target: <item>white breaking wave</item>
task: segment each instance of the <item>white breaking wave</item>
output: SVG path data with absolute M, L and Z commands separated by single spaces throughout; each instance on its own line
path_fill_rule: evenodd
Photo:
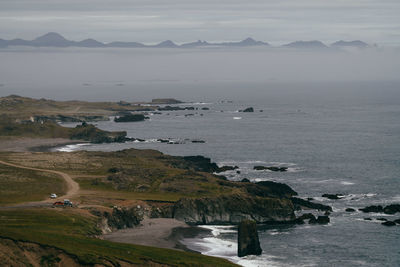
M 83 144 L 77 144 L 67 145 L 56 149 L 56 151 L 63 152 L 72 152 L 77 150 L 81 147 L 83 146 L 87 146 L 91 144 L 85 143 L 81 143 Z

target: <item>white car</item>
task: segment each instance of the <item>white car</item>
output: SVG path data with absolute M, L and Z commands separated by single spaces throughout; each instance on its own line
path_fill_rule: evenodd
M 55 193 L 52 193 L 50 196 L 50 198 L 54 199 L 58 197 L 57 196 Z

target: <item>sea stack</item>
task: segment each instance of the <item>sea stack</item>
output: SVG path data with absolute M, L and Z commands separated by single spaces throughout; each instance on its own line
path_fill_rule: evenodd
M 241 257 L 248 255 L 259 255 L 263 252 L 260 246 L 256 222 L 251 220 L 244 220 L 239 224 L 238 231 L 238 256 Z

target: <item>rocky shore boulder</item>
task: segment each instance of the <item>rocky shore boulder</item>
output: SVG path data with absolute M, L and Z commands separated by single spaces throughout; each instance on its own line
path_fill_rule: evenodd
M 322 197 L 327 198 L 332 200 L 336 200 L 340 199 L 344 197 L 344 195 L 340 194 L 323 194 Z
M 170 164 L 174 167 L 184 169 L 198 171 L 212 173 L 218 171 L 219 167 L 216 163 L 211 162 L 211 159 L 203 156 L 186 156 L 182 157 L 175 157 L 176 160 L 169 160 L 169 164 Z
M 172 217 L 190 224 L 238 224 L 243 220 L 248 219 L 256 221 L 257 223 L 278 222 L 289 222 L 295 220 L 294 207 L 290 200 L 285 198 L 274 198 L 250 196 L 236 194 L 210 198 L 200 198 L 196 199 L 186 198 L 181 199 L 173 205 Z
M 299 198 L 293 197 L 290 198 L 295 207 L 296 210 L 300 210 L 304 207 L 305 208 L 315 209 L 323 211 L 332 211 L 332 207 L 322 204 L 313 202 Z
M 247 192 L 252 195 L 264 197 L 286 197 L 288 198 L 297 195 L 297 191 L 296 193 L 292 188 L 285 184 L 271 181 L 262 181 L 260 182 L 254 183 L 250 183 L 245 185 Z
M 259 255 L 262 253 L 262 249 L 261 249 L 257 230 L 257 226 L 255 221 L 247 220 L 243 220 L 245 221 L 240 222 L 238 229 L 238 256 L 241 257 L 248 255 Z
M 315 219 L 316 218 L 312 219 L 309 220 L 309 224 L 328 224 L 330 221 L 329 217 L 324 215 L 325 216 L 319 216 Z
M 267 170 L 277 172 L 286 172 L 288 169 L 288 167 L 269 166 L 264 166 L 258 165 L 253 167 L 254 170 Z
M 219 167 L 217 171 L 216 172 L 218 173 L 223 172 L 235 170 L 240 168 L 237 166 L 228 166 L 224 165 L 226 166 Z
M 238 111 L 240 112 L 254 112 L 254 108 L 253 107 L 249 107 L 243 110 Z
M 120 122 L 134 122 L 143 121 L 147 118 L 142 114 L 125 114 L 125 115 L 117 117 L 114 118 L 114 121 L 119 123 Z
M 140 224 L 143 219 L 143 214 L 140 213 L 137 208 L 113 208 L 112 212 L 105 211 L 103 212 L 95 210 L 91 210 L 92 214 L 101 218 L 101 224 L 100 228 L 101 228 L 103 233 L 111 232 L 116 229 L 120 229 L 131 228 Z
M 101 143 L 122 142 L 126 142 L 126 131 L 116 132 L 110 132 L 99 129 L 94 125 L 83 122 L 82 124 L 77 126 L 74 128 L 69 128 L 70 134 L 69 139 L 76 140 L 74 139 L 89 141 L 93 143 Z
M 396 214 L 394 213 L 400 212 L 400 204 L 392 204 L 390 205 L 389 205 L 383 208 L 383 212 L 387 214 Z
M 152 99 L 151 104 L 178 104 L 183 103 L 182 101 L 174 99 L 175 98 L 160 98 L 156 99 Z
M 381 225 L 388 226 L 394 226 L 397 224 L 395 222 L 391 221 L 386 221 L 380 224 L 383 224 Z
M 380 213 L 378 212 L 383 212 L 383 207 L 379 205 L 378 206 L 372 205 L 373 206 L 368 206 L 364 208 L 358 209 L 361 211 L 366 213 L 373 212 Z

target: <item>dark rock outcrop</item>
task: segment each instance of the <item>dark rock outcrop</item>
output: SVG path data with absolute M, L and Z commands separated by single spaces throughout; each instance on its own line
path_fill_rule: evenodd
M 295 218 L 293 205 L 289 199 L 254 197 L 238 195 L 229 195 L 220 197 L 206 198 L 200 198 L 196 199 L 184 198 L 175 203 L 173 209 L 173 218 L 183 221 L 189 224 L 237 224 L 246 219 L 254 220 L 258 223 L 277 222 L 286 222 L 293 221 Z
M 179 104 L 184 102 L 177 100 L 173 98 L 162 98 L 158 99 L 152 99 L 151 104 Z
M 195 171 L 199 171 L 212 173 L 217 171 L 219 168 L 217 164 L 212 162 L 210 158 L 208 158 L 201 156 L 185 156 L 183 157 L 178 157 L 177 156 L 176 161 L 170 161 L 170 164 L 175 167 L 185 169 L 190 169 Z
M 383 208 L 383 212 L 387 214 L 396 214 L 394 213 L 400 212 L 400 204 L 392 204 L 390 205 L 389 205 Z
M 297 191 L 296 193 L 292 188 L 285 184 L 271 181 L 262 181 L 255 183 L 247 184 L 246 187 L 247 192 L 253 195 L 264 197 L 272 196 L 279 197 L 291 197 L 297 195 Z
M 306 200 L 294 197 L 292 197 L 290 198 L 296 209 L 297 210 L 303 209 L 302 208 L 302 207 L 320 210 L 323 211 L 332 211 L 332 208 L 329 206 L 318 203 L 316 203 Z
M 383 212 L 383 207 L 379 205 L 378 206 L 372 205 L 373 206 L 368 206 L 364 208 L 358 209 L 361 211 L 367 213 L 371 212 L 375 212 L 380 213 L 378 212 Z
M 393 214 L 400 212 L 400 204 L 391 204 L 389 205 L 384 207 L 380 205 L 376 205 L 368 206 L 364 208 L 358 209 L 366 213 L 373 212 L 378 213 Z
M 143 217 L 139 214 L 135 208 L 125 209 L 127 208 L 114 208 L 112 212 L 113 213 L 105 212 L 104 211 L 103 216 L 106 220 L 109 227 L 113 229 L 120 229 L 131 228 L 139 224 Z
M 207 143 L 203 140 L 200 140 L 196 139 L 198 140 L 193 140 L 190 142 L 195 143 Z
M 323 194 L 322 197 L 327 198 L 333 200 L 337 200 L 342 198 L 343 197 L 345 196 L 341 194 Z
M 254 170 L 268 170 L 276 172 L 286 172 L 288 169 L 288 167 L 284 167 L 270 166 L 262 166 L 258 165 L 253 167 Z
M 116 122 L 133 122 L 144 121 L 146 117 L 142 114 L 127 114 L 119 117 L 115 117 L 114 120 Z
M 237 166 L 221 166 L 223 167 L 219 167 L 219 168 L 216 172 L 218 173 L 228 171 L 239 169 L 239 167 Z
M 259 240 L 258 235 L 256 222 L 254 221 L 249 220 L 245 220 L 241 222 L 240 223 L 238 229 L 238 256 L 241 257 L 248 255 L 259 255 L 262 253 L 262 249 L 261 249 Z
M 296 218 L 294 222 L 297 224 L 304 224 L 304 220 L 309 220 L 316 221 L 316 220 L 315 216 L 311 213 L 306 213 L 302 215 L 297 218 Z
M 93 125 L 83 122 L 82 124 L 70 129 L 70 139 L 74 140 L 75 139 L 89 141 L 93 143 L 101 143 L 122 142 L 126 142 L 126 131 L 118 132 L 110 132 L 99 129 Z
M 195 108 L 193 107 L 188 107 L 172 106 L 166 106 L 164 107 L 160 107 L 159 106 L 158 111 L 176 111 L 191 110 L 195 110 Z
M 309 220 L 309 224 L 327 224 L 331 221 L 330 220 L 328 216 L 319 216 L 315 219 L 316 218 L 312 219 Z
M 395 222 L 391 221 L 386 221 L 380 224 L 383 224 L 381 225 L 388 226 L 394 226 L 397 224 Z
M 250 107 L 243 110 L 238 111 L 240 112 L 254 112 L 254 108 L 252 107 Z

